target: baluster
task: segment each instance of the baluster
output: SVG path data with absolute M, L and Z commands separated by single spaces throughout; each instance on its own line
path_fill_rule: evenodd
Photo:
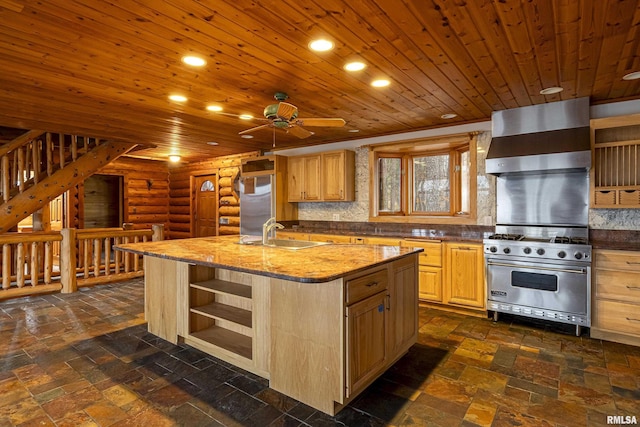
M 104 247 L 105 269 L 105 275 L 108 276 L 111 274 L 111 269 L 110 265 L 111 257 L 111 239 L 112 238 L 108 237 L 104 239 Z
M 140 255 L 136 254 L 133 254 L 134 258 L 134 267 L 133 271 L 139 271 L 139 267 Z M 139 236 L 136 235 L 134 238 L 134 243 L 138 243 L 139 241 Z
M 52 137 L 51 133 L 47 132 L 46 135 L 46 158 L 47 172 L 47 176 L 51 176 L 53 172 L 53 165 L 54 149 L 53 144 Z
M 25 182 L 30 178 L 30 172 L 32 168 L 32 162 L 31 155 L 33 151 L 34 141 L 32 141 L 24 146 L 25 156 L 25 160 L 22 177 Z
M 39 182 L 41 165 L 40 164 L 40 153 L 41 141 L 40 139 L 32 141 L 32 166 L 34 182 L 36 184 Z
M 10 244 L 5 243 L 2 247 L 2 289 L 9 289 L 11 281 L 11 257 L 12 249 Z
M 9 156 L 7 155 L 3 155 L 1 160 L 2 178 L 2 191 L 3 201 L 6 202 L 9 200 L 10 195 L 11 181 L 10 173 Z
M 120 251 L 115 251 L 114 256 L 114 274 L 118 275 L 120 271 L 121 261 L 122 252 Z M 120 237 L 115 237 L 114 242 L 115 245 L 119 245 L 121 241 Z
M 77 153 L 78 155 L 77 148 L 77 137 L 76 135 L 72 135 L 71 138 L 71 147 L 72 161 L 78 160 L 77 159 Z
M 24 275 L 25 264 L 24 243 L 17 243 L 16 266 L 16 280 L 18 288 L 23 288 L 25 280 Z
M 64 134 L 60 133 L 58 134 L 59 142 L 59 159 L 60 169 L 64 168 L 65 164 L 65 146 L 64 142 L 65 138 Z
M 30 263 L 31 266 L 30 271 L 30 278 L 31 286 L 36 286 L 39 280 L 39 271 L 38 252 L 39 246 L 38 242 L 31 242 Z
M 44 284 L 50 284 L 52 279 L 53 259 L 53 249 L 52 251 L 53 242 L 47 240 L 44 244 Z
M 89 239 L 83 239 L 83 247 L 84 251 L 83 258 L 83 275 L 84 279 L 89 277 L 90 259 L 90 250 Z
M 18 169 L 17 171 L 19 192 L 22 193 L 24 190 L 24 181 L 25 161 L 24 148 L 20 146 L 17 150 L 18 163 L 17 167 Z
M 84 154 L 88 153 L 89 151 L 89 138 L 85 136 L 84 135 L 83 140 Z
M 93 247 L 94 247 L 93 261 L 94 265 L 93 267 L 94 273 L 94 277 L 98 277 L 100 275 L 101 259 L 101 246 L 99 238 L 95 238 Z
M 131 255 L 130 253 L 126 253 L 125 255 L 124 253 L 124 272 L 126 273 L 130 272 L 130 267 Z M 130 237 L 126 236 L 124 238 L 124 244 L 130 243 L 129 242 L 129 238 Z

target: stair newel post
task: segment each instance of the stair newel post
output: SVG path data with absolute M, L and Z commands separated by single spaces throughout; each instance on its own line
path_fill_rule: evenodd
M 152 230 L 153 232 L 152 237 L 152 241 L 160 241 L 164 240 L 164 224 L 152 224 Z
M 76 246 L 76 229 L 72 228 L 63 228 L 61 231 L 62 238 L 60 252 L 60 271 L 62 288 L 61 293 L 71 293 L 77 291 L 76 264 L 77 253 Z

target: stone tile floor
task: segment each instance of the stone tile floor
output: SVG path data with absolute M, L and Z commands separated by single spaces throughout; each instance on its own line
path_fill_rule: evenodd
M 184 345 L 175 346 L 147 333 L 143 317 L 143 287 L 141 279 L 83 290 L 74 294 L 56 294 L 0 302 L 0 426 L 334 426 L 590 426 L 607 425 L 607 415 L 640 416 L 640 348 L 571 336 L 572 327 L 559 334 L 560 325 L 538 324 L 512 318 L 496 322 L 421 307 L 419 343 L 355 401 L 333 418 L 270 389 L 266 381 Z

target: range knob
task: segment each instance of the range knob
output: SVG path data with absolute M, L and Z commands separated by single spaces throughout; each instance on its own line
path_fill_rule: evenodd
M 559 251 L 558 253 L 558 257 L 563 258 L 567 257 L 566 256 L 566 252 L 564 251 Z
M 532 250 L 531 249 L 530 247 L 525 247 L 523 250 L 525 254 L 530 254 Z
M 503 250 L 503 251 L 505 254 L 509 254 L 511 251 L 512 250 L 508 247 L 505 247 Z
M 583 256 L 584 255 L 580 252 L 576 252 L 574 255 L 576 259 L 581 259 Z
M 542 248 L 538 248 L 536 251 L 537 254 L 539 255 L 543 255 L 545 254 L 545 250 Z
M 495 253 L 497 252 L 497 248 L 496 246 L 492 246 L 489 248 L 490 252 Z

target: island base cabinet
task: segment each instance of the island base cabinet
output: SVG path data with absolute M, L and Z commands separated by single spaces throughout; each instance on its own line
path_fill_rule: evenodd
M 344 403 L 344 324 L 342 279 L 321 283 L 301 283 L 278 279 L 271 279 L 271 352 L 270 387 L 284 394 L 331 415 L 335 413 L 335 402 Z
M 145 291 L 144 295 L 145 315 L 148 331 L 152 334 L 177 345 L 181 326 L 179 310 L 179 305 L 176 304 L 178 291 L 177 283 L 188 283 L 188 266 L 184 263 L 152 257 L 144 256 L 145 280 Z

